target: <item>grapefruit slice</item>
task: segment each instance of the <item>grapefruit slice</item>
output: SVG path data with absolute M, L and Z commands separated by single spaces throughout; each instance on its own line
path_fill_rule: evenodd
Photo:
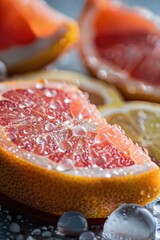
M 102 0 L 98 1 L 92 0 L 88 0 L 80 18 L 80 24 L 81 34 L 83 37 L 80 42 L 80 47 L 82 58 L 87 66 L 91 71 L 95 75 L 99 78 L 105 80 L 110 83 L 114 84 L 122 91 L 126 98 L 131 99 L 151 100 L 152 101 L 160 102 L 160 93 L 160 50 L 159 46 L 160 38 L 160 34 L 159 27 L 160 19 L 148 10 L 136 7 L 132 8 L 114 1 L 106 1 Z
M 34 80 L 38 80 L 42 78 L 55 81 L 59 80 L 75 84 L 79 87 L 82 92 L 89 94 L 89 100 L 94 104 L 99 107 L 103 107 L 105 104 L 107 108 L 108 107 L 116 104 L 117 105 L 121 105 L 123 101 L 123 99 L 121 95 L 116 88 L 105 83 L 100 82 L 99 80 L 79 73 L 70 71 L 58 70 L 49 70 L 45 71 L 38 71 L 13 77 L 10 79 L 21 79 L 19 80 L 25 79 L 29 80 L 30 79 Z
M 20 81 L 0 83 L 0 90 L 1 95 L 0 104 L 0 190 L 2 194 L 36 209 L 49 213 L 59 215 L 68 210 L 76 210 L 80 211 L 88 218 L 101 218 L 105 217 L 109 214 L 122 202 L 132 202 L 144 205 L 159 195 L 160 191 L 160 171 L 158 167 L 150 158 L 145 150 L 141 148 L 130 139 L 125 136 L 121 128 L 116 125 L 111 126 L 101 116 L 99 112 L 94 105 L 90 104 L 86 96 L 76 87 L 67 83 L 44 81 Z
M 105 109 L 105 107 L 103 108 L 102 113 L 103 115 L 111 125 L 116 123 L 122 127 L 128 137 L 130 137 L 133 141 L 137 143 L 142 147 L 146 148 L 147 149 L 152 160 L 152 161 L 156 162 L 159 167 L 160 167 L 160 151 L 159 147 L 160 135 L 160 106 L 159 104 L 140 101 L 139 102 L 135 101 L 122 105 L 121 107 L 109 108 Z
M 78 39 L 78 29 L 77 25 L 74 21 L 58 12 L 50 7 L 42 0 L 34 0 L 36 1 L 29 0 L 25 1 L 21 0 L 16 1 L 12 0 L 2 0 L 0 3 L 0 29 L 1 33 L 0 46 L 0 59 L 5 62 L 8 68 L 9 73 L 11 74 L 29 71 L 41 68 L 48 63 L 52 61 L 65 49 L 73 43 L 75 43 Z

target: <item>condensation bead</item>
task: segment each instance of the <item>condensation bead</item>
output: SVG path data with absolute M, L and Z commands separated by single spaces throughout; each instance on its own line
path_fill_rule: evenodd
M 83 137 L 85 137 L 87 133 L 86 129 L 82 126 L 77 126 L 73 128 L 73 132 L 72 132 L 74 136 Z
M 19 233 L 20 231 L 20 225 L 15 222 L 12 222 L 9 226 L 9 231 L 13 233 Z
M 46 90 L 45 92 L 45 96 L 51 98 L 56 96 L 57 94 L 56 90 Z
M 88 230 L 88 225 L 87 221 L 83 215 L 79 212 L 75 211 L 68 211 L 70 212 L 65 212 L 60 218 L 57 225 L 57 229 L 60 234 L 67 236 L 78 236 L 84 231 Z
M 71 148 L 71 143 L 69 141 L 65 140 L 59 143 L 59 150 L 63 152 L 69 151 Z
M 67 98 L 63 101 L 67 104 L 71 102 L 72 101 L 68 98 Z
M 25 239 L 23 235 L 22 234 L 18 234 L 16 237 L 16 240 L 24 240 Z
M 34 229 L 31 233 L 31 235 L 35 236 L 39 236 L 41 234 L 41 230 L 38 228 Z
M 47 230 L 43 232 L 42 232 L 41 236 L 45 238 L 51 237 L 52 235 L 53 234 L 49 231 Z
M 86 232 L 81 233 L 80 237 L 79 235 L 79 240 L 96 240 L 95 234 L 94 233 L 90 231 L 86 231 Z
M 49 107 L 52 109 L 56 109 L 57 107 L 56 103 L 54 103 L 56 102 L 52 100 L 50 103 Z
M 37 144 L 44 144 L 45 143 L 45 139 L 42 137 L 38 137 L 34 140 L 36 140 Z
M 37 82 L 36 84 L 36 88 L 39 89 L 44 89 L 45 87 L 45 82 Z
M 33 89 L 29 89 L 27 90 L 29 94 L 34 94 L 35 93 Z
M 46 131 L 50 131 L 54 129 L 54 124 L 52 123 L 48 123 L 50 122 L 46 123 L 45 128 Z
M 121 206 L 112 213 L 106 221 L 103 228 L 103 236 L 105 240 L 127 240 L 125 239 L 134 240 L 153 240 L 154 238 L 156 226 L 154 218 L 150 211 L 145 208 L 135 204 L 122 204 Z
M 56 168 L 58 171 L 63 171 L 61 172 L 65 171 L 70 170 L 74 167 L 74 164 L 72 160 L 68 158 L 66 159 L 62 159 L 58 164 Z

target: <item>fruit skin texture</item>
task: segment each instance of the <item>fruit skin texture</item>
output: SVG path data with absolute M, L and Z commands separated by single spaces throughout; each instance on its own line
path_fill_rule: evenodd
M 137 175 L 127 175 L 129 176 L 107 178 L 103 177 L 94 177 L 75 176 L 55 171 L 51 171 L 29 162 L 6 151 L 0 147 L 0 154 L 1 158 L 0 165 L 0 191 L 7 196 L 24 204 L 47 213 L 61 215 L 64 211 L 71 210 L 77 210 L 83 213 L 88 218 L 106 218 L 121 202 L 130 203 L 135 203 L 143 205 L 157 197 L 160 192 L 160 172 L 158 167 Z M 150 190 L 154 188 L 154 191 Z

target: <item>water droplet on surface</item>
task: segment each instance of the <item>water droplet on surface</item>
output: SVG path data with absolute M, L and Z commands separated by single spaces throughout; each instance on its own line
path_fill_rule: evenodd
M 155 202 L 153 208 L 153 215 L 160 218 L 160 199 L 156 201 Z
M 81 233 L 81 235 L 79 236 L 79 240 L 95 240 L 96 238 L 94 233 L 90 231 L 88 231 Z
M 69 141 L 65 140 L 59 143 L 59 150 L 63 152 L 69 151 L 71 148 L 71 143 Z
M 70 212 L 65 212 L 59 219 L 57 226 L 58 233 L 67 236 L 78 236 L 84 231 L 88 230 L 88 225 L 87 221 L 83 215 L 79 212 L 73 211 L 68 211 Z
M 35 236 L 39 236 L 41 234 L 41 230 L 38 228 L 34 229 L 33 228 L 33 232 L 32 230 L 31 235 Z
M 41 236 L 45 238 L 51 237 L 52 235 L 53 234 L 49 231 L 47 230 L 43 232 L 42 232 Z
M 57 94 L 56 90 L 46 90 L 45 92 L 45 96 L 47 96 L 49 98 L 55 97 Z
M 28 93 L 30 94 L 34 94 L 34 90 L 32 89 L 28 89 Z
M 12 222 L 9 226 L 9 231 L 13 233 L 19 233 L 20 231 L 20 225 L 15 222 Z
M 45 129 L 46 131 L 50 131 L 54 129 L 54 124 L 49 122 L 47 124 L 46 122 Z
M 27 108 L 27 105 L 25 104 L 19 104 L 19 108 L 23 109 Z
M 74 136 L 85 137 L 87 133 L 86 129 L 82 126 L 77 126 L 73 128 L 73 134 Z
M 56 102 L 52 100 L 50 103 L 49 107 L 53 109 L 56 109 L 57 108 L 57 104 L 55 103 Z
M 45 87 L 45 82 L 37 82 L 36 84 L 36 88 L 39 89 L 44 89 Z
M 107 71 L 102 69 L 101 69 L 99 70 L 98 70 L 97 74 L 98 78 L 103 79 L 105 79 L 107 76 Z
M 37 137 L 36 140 L 37 144 L 44 144 L 45 142 L 45 141 L 44 137 Z
M 145 208 L 135 204 L 122 204 L 121 206 L 112 213 L 106 221 L 103 228 L 103 236 L 105 240 L 127 240 L 125 239 L 134 240 L 151 240 L 154 238 L 155 230 L 156 226 L 155 221 L 150 211 Z
M 56 168 L 58 171 L 64 171 L 71 170 L 74 166 L 74 164 L 72 160 L 68 158 L 66 159 L 62 159 L 58 164 Z
M 68 98 L 67 98 L 63 101 L 67 104 L 71 102 L 72 101 Z
M 24 236 L 22 234 L 18 234 L 16 237 L 16 240 L 24 240 Z

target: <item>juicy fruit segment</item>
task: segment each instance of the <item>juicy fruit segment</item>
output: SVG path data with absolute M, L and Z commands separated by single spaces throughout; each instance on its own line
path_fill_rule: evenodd
M 14 1 L 12 0 L 2 0 L 0 4 L 0 27 L 1 31 L 0 48 L 0 58 L 4 61 L 7 66 L 9 74 L 20 73 L 38 69 L 49 63 L 54 60 L 57 56 L 69 46 L 77 41 L 79 36 L 77 24 L 73 20 L 68 18 L 50 7 L 42 0 L 37 0 L 33 1 L 29 0 L 24 2 L 23 0 Z
M 112 64 L 118 67 L 122 70 L 126 71 L 133 77 L 135 81 L 138 80 L 154 85 L 160 84 L 160 48 L 158 47 L 160 42 L 160 36 L 153 33 L 141 31 L 123 32 L 115 32 L 113 29 L 112 32 L 107 32 L 97 33 L 94 40 L 96 48 L 100 56 L 103 60 Z
M 42 80 L 40 81 L 24 81 L 10 82 L 0 85 L 1 96 L 0 105 L 0 154 L 1 158 L 0 165 L 0 187 L 1 193 L 15 200 L 37 209 L 48 213 L 60 215 L 65 211 L 74 210 L 82 212 L 88 218 L 104 218 L 109 214 L 122 202 L 134 202 L 144 205 L 159 195 L 160 187 L 160 175 L 159 168 L 153 163 L 145 150 L 140 148 L 124 135 L 124 132 L 116 125 L 112 126 L 103 119 L 95 106 L 89 103 L 85 95 L 74 86 L 66 83 L 58 82 L 50 82 Z
M 160 167 L 160 152 L 159 148 L 160 132 L 160 106 L 157 104 L 148 103 L 142 102 L 134 102 L 126 104 L 119 108 L 115 108 L 102 111 L 104 116 L 110 124 L 112 124 L 116 123 L 121 126 L 124 130 L 127 136 L 131 138 L 134 142 L 137 142 L 140 146 L 145 148 L 147 149 L 152 160 L 158 164 Z
M 0 49 L 3 49 L 18 45 L 28 44 L 34 41 L 39 37 L 43 37 L 48 36 L 52 34 L 57 31 L 59 27 L 61 27 L 64 22 L 64 18 L 59 14 L 55 11 L 51 10 L 43 0 L 35 0 L 34 2 L 30 0 L 25 3 L 21 0 L 16 1 L 10 0 L 2 0 L 0 4 L 1 8 L 0 9 L 0 27 L 2 36 L 0 40 Z M 7 25 L 12 25 L 12 27 L 8 28 Z
M 95 35 L 93 40 L 97 51 L 99 55 L 103 60 L 116 66 L 123 70 L 127 71 L 131 76 L 138 80 L 142 79 L 141 80 L 147 83 L 155 84 L 159 84 L 160 78 L 160 70 L 159 64 L 160 60 L 159 55 L 159 48 L 160 36 L 156 27 L 153 23 L 147 20 L 135 12 L 130 11 L 124 7 L 120 7 L 109 3 L 104 6 L 106 7 L 97 11 L 93 25 L 95 29 Z M 125 23 L 127 18 L 127 24 Z
M 88 167 L 115 168 L 129 166 L 136 164 L 140 164 L 144 162 L 150 161 L 149 157 L 138 146 L 134 145 L 131 140 L 126 138 L 122 130 L 117 126 L 111 126 L 101 119 L 94 105 L 89 104 L 87 98 L 77 89 L 66 84 L 62 83 L 54 83 L 55 88 L 49 88 L 45 87 L 44 83 L 38 82 L 34 88 L 26 89 L 18 89 L 6 91 L 1 96 L 5 99 L 0 101 L 0 125 L 5 127 L 5 131 L 9 139 L 21 149 L 26 150 L 38 155 L 47 157 L 58 164 L 60 164 L 70 168 L 79 167 Z M 41 99 L 42 100 L 37 102 L 37 99 Z

